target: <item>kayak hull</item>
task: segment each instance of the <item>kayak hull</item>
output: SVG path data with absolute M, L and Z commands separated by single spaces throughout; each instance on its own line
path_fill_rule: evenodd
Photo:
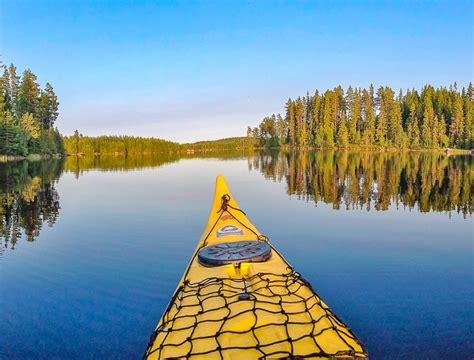
M 310 284 L 298 274 L 248 219 L 232 197 L 223 176 L 217 176 L 214 199 L 208 223 L 188 266 L 166 310 L 152 335 L 145 355 L 147 359 L 169 358 L 240 359 L 306 357 L 315 358 L 368 358 L 365 349 L 353 333 L 328 307 L 313 290 Z M 216 256 L 210 264 L 203 260 L 203 254 Z M 267 255 L 258 257 L 258 251 Z M 240 251 L 244 242 L 245 251 Z M 221 246 L 228 243 L 234 246 Z M 250 251 L 247 246 L 254 246 Z M 252 258 L 252 251 L 256 256 Z

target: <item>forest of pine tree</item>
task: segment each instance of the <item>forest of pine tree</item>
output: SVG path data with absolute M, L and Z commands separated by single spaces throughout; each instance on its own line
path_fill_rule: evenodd
M 379 87 L 376 92 L 372 85 L 367 89 L 349 87 L 346 91 L 340 86 L 322 93 L 318 91 L 295 100 L 289 99 L 286 104 L 284 118 L 281 114 L 265 117 L 258 127 L 247 129 L 247 137 L 253 139 L 259 147 L 313 147 L 320 148 L 331 147 L 346 148 L 350 146 L 386 148 L 432 149 L 449 148 L 471 149 L 473 145 L 474 103 L 474 89 L 471 83 L 460 91 L 455 83 L 448 88 L 444 87 L 436 88 L 427 84 L 420 92 L 414 89 L 396 94 L 390 87 Z
M 97 136 L 99 137 L 84 136 L 76 130 L 72 136 L 66 136 L 63 138 L 65 150 L 67 154 L 86 154 L 90 155 L 97 154 L 111 154 L 118 153 L 127 155 L 130 154 L 143 154 L 164 153 L 176 151 L 180 151 L 180 144 L 157 138 L 148 138 L 128 136 Z
M 58 113 L 59 102 L 51 84 L 47 83 L 42 90 L 37 81 L 37 76 L 29 69 L 25 70 L 20 77 L 17 73 L 17 69 L 12 63 L 9 67 L 0 63 L 0 155 L 25 156 L 31 154 L 51 155 L 64 152 L 62 137 L 54 126 Z

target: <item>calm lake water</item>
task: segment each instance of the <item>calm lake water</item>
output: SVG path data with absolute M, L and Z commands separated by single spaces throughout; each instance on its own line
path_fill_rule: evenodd
M 148 340 L 188 262 L 207 220 L 217 174 L 225 174 L 232 194 L 254 223 L 313 286 L 330 307 L 351 327 L 365 345 L 372 359 L 431 358 L 470 359 L 474 355 L 473 338 L 474 307 L 472 193 L 471 177 L 474 169 L 472 157 L 417 153 L 387 154 L 335 152 L 312 152 L 308 153 L 236 154 L 227 153 L 179 158 L 175 156 L 97 157 L 0 165 L 0 359 L 53 358 L 81 359 L 110 358 L 137 359 L 142 356 Z

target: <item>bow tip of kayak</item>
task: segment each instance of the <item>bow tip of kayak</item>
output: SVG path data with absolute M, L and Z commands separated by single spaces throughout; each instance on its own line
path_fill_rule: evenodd
M 216 193 L 226 193 L 229 191 L 225 177 L 221 174 L 220 174 L 216 176 Z

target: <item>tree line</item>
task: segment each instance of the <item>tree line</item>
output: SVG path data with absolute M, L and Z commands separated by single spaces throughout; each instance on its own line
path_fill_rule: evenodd
M 66 153 L 74 155 L 79 154 L 93 155 L 94 154 L 147 154 L 172 153 L 195 151 L 199 152 L 218 151 L 229 151 L 239 149 L 246 149 L 254 145 L 253 141 L 249 141 L 248 137 L 240 137 L 228 138 L 211 141 L 203 141 L 192 143 L 181 144 L 157 138 L 148 138 L 128 136 L 97 136 L 99 137 L 83 136 L 77 129 L 73 135 L 64 137 L 64 145 Z
M 457 148 L 471 149 L 473 145 L 474 101 L 474 90 L 471 83 L 460 91 L 455 83 L 448 88 L 444 87 L 435 88 L 430 85 L 425 86 L 420 92 L 414 89 L 396 94 L 390 87 L 379 87 L 376 92 L 372 84 L 368 89 L 348 87 L 346 91 L 340 86 L 321 93 L 317 89 L 313 95 L 308 94 L 293 101 L 290 97 L 286 103 L 284 117 L 280 114 L 265 117 L 257 128 L 247 127 L 247 137 L 253 140 L 258 146 L 273 147 L 287 146 L 294 147 L 335 147 L 346 148 L 352 145 L 363 147 L 386 147 L 420 149 Z
M 228 151 L 240 149 L 246 149 L 253 146 L 253 141 L 246 137 L 233 137 L 231 138 L 227 138 L 216 140 L 204 141 L 200 141 L 192 143 L 186 143 L 181 145 L 182 151 L 192 150 L 201 152 L 214 151 L 221 151 L 219 150 Z
M 97 136 L 99 137 L 83 136 L 77 129 L 73 135 L 64 137 L 64 147 L 67 154 L 112 154 L 116 153 L 125 154 L 143 154 L 164 153 L 168 152 L 179 151 L 180 144 L 157 138 L 148 138 L 129 136 Z
M 0 155 L 16 155 L 25 156 L 29 154 L 47 154 L 64 153 L 64 148 L 62 138 L 58 130 L 54 126 L 58 116 L 58 110 L 59 104 L 58 99 L 51 84 L 47 82 L 43 90 L 39 85 L 36 75 L 29 69 L 25 70 L 20 77 L 17 73 L 17 68 L 12 64 L 7 66 L 0 63 Z

